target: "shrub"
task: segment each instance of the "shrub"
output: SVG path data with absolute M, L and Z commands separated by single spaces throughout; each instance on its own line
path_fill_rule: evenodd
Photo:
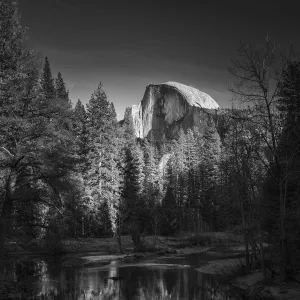
M 212 237 L 207 235 L 203 235 L 199 234 L 200 235 L 194 235 L 188 238 L 189 241 L 192 245 L 203 246 L 211 245 L 212 241 Z
M 58 235 L 51 232 L 49 232 L 44 236 L 42 245 L 43 249 L 46 253 L 53 254 L 60 254 L 65 252 L 64 249 L 61 237 Z

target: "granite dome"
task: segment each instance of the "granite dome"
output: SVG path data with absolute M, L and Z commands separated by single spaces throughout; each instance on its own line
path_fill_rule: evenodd
M 170 81 L 162 84 L 165 85 L 173 87 L 176 89 L 183 95 L 190 105 L 210 109 L 219 109 L 219 106 L 212 97 L 205 93 L 195 88 L 179 83 Z
M 144 138 L 150 135 L 157 141 L 161 141 L 165 138 L 170 139 L 176 138 L 180 129 L 186 130 L 197 127 L 199 131 L 203 131 L 206 125 L 211 126 L 213 117 L 219 109 L 219 106 L 212 97 L 207 94 L 189 86 L 179 83 L 170 81 L 162 84 L 149 84 L 146 88 L 143 98 L 139 104 L 131 107 L 130 111 L 136 136 L 140 138 Z

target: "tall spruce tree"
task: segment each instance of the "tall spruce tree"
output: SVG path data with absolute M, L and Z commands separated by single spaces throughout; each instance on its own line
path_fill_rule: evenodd
M 88 151 L 88 135 L 87 120 L 87 116 L 85 108 L 79 98 L 75 106 L 73 114 L 73 131 L 76 137 L 77 142 L 78 146 L 78 154 L 83 161 L 85 161 L 87 157 Z M 84 172 L 85 167 L 82 171 Z
M 188 182 L 187 191 L 187 204 L 189 208 L 189 214 L 194 216 L 189 219 L 193 220 L 192 224 L 195 234 L 198 234 L 200 230 L 200 216 L 201 210 L 200 212 L 201 205 L 200 200 L 199 185 L 200 181 L 199 170 L 198 166 L 200 161 L 199 153 L 197 145 L 197 140 L 193 130 L 192 129 L 188 129 L 186 136 L 187 145 L 186 150 L 188 177 L 187 184 Z
M 201 170 L 201 197 L 203 200 L 203 211 L 204 217 L 210 226 L 210 230 L 215 230 L 215 225 L 214 218 L 215 220 L 216 199 L 217 199 L 216 195 L 218 183 L 219 166 L 221 145 L 219 136 L 214 126 L 206 126 L 203 137 L 203 142 L 201 162 L 200 166 Z
M 186 135 L 183 129 L 181 127 L 179 134 L 178 140 L 176 144 L 175 153 L 176 160 L 175 162 L 177 166 L 177 176 L 176 174 L 177 179 L 176 196 L 178 210 L 179 218 L 180 229 L 180 233 L 182 233 L 184 229 L 184 220 L 186 216 L 187 204 L 187 195 L 188 197 L 187 191 L 188 181 L 187 183 L 188 177 L 188 167 L 186 154 L 187 144 Z
M 101 81 L 97 88 L 92 95 L 87 105 L 87 118 L 89 131 L 91 139 L 92 139 L 99 135 L 99 131 L 103 131 L 105 125 L 113 119 L 116 119 L 116 115 L 112 104 L 108 100 L 103 88 Z
M 158 175 L 157 154 L 157 150 L 155 146 L 150 143 L 146 138 L 143 143 L 144 163 L 144 169 L 143 171 L 145 180 L 144 181 L 144 191 L 150 201 L 156 202 L 156 199 L 151 199 L 158 191 L 159 186 L 158 185 Z
M 55 92 L 54 81 L 52 75 L 49 61 L 47 56 L 46 55 L 45 60 L 43 70 L 41 78 L 41 85 L 46 99 L 53 99 L 55 96 Z
M 69 103 L 69 93 L 66 89 L 65 83 L 62 76 L 61 72 L 58 72 L 57 77 L 55 80 L 55 94 L 57 98 L 62 100 L 68 103 Z
M 121 177 L 119 168 L 120 150 L 117 125 L 116 114 L 113 104 L 108 101 L 105 93 L 102 88 L 101 82 L 98 87 L 92 95 L 90 100 L 87 105 L 87 122 L 89 137 L 88 164 L 87 179 L 86 181 L 88 194 L 92 196 L 100 208 L 101 203 L 106 202 L 109 209 L 109 215 L 107 216 L 111 223 L 111 227 L 115 234 L 117 226 L 116 207 L 118 206 L 120 194 L 120 185 Z
M 123 127 L 123 141 L 124 141 L 122 150 L 123 156 L 123 161 L 122 165 L 123 171 L 123 179 L 122 196 L 124 203 L 124 211 L 123 215 L 124 223 L 129 227 L 132 239 L 136 250 L 142 250 L 143 247 L 141 239 L 141 233 L 145 227 L 146 202 L 143 196 L 144 188 L 143 190 L 144 180 L 144 161 L 143 152 L 138 143 L 135 136 L 132 116 L 130 107 L 125 110 L 125 115 Z
M 158 156 L 158 151 L 155 145 L 153 139 L 151 144 L 146 138 L 143 142 L 144 164 L 144 168 L 143 172 L 144 176 L 144 181 L 143 190 L 144 188 L 143 197 L 149 211 L 149 222 L 153 226 L 151 228 L 155 235 L 155 245 L 157 232 L 159 227 L 158 226 L 161 220 L 161 208 L 162 200 L 164 192 L 164 179 L 161 175 L 159 171 Z
M 145 226 L 144 215 L 146 208 L 145 201 L 143 201 L 142 192 L 143 194 L 143 181 L 144 183 L 143 170 L 144 164 L 143 159 L 143 155 L 142 151 L 136 143 L 131 143 L 125 150 L 125 159 L 124 163 L 125 167 L 124 172 L 124 183 L 123 196 L 125 201 L 126 209 L 126 220 L 129 225 L 133 242 L 135 247 L 136 251 L 142 250 L 143 247 L 141 239 L 141 234 Z

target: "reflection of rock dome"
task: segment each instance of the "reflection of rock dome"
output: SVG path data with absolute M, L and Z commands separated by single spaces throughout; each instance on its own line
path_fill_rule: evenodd
M 186 85 L 174 82 L 168 82 L 163 84 L 155 85 L 151 84 L 147 86 L 142 101 L 137 105 L 133 105 L 131 109 L 131 114 L 133 118 L 134 129 L 137 137 L 144 138 L 150 134 L 157 140 L 162 140 L 164 137 L 173 139 L 179 131 L 180 125 L 184 129 L 193 127 L 197 127 L 201 130 L 204 126 L 210 120 L 213 113 L 219 109 L 219 105 L 209 95 L 194 88 Z

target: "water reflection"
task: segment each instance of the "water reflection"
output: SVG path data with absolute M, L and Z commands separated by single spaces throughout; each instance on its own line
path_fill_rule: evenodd
M 32 273 L 28 277 L 28 284 L 31 286 L 35 300 L 40 299 L 48 300 L 65 299 L 70 300 L 143 300 L 169 300 L 167 299 L 182 300 L 194 299 L 201 300 L 242 300 L 242 296 L 237 295 L 225 285 L 218 282 L 213 276 L 195 271 L 193 267 L 185 268 L 173 266 L 167 268 L 165 264 L 160 267 L 158 264 L 134 265 L 123 265 L 118 261 L 114 261 L 106 266 L 94 264 L 80 269 L 62 268 L 60 264 L 56 262 L 43 260 L 32 262 Z

